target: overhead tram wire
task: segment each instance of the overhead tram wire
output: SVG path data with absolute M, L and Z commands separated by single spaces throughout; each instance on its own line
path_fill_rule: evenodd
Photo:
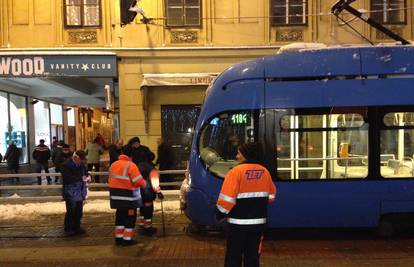
M 362 38 L 368 42 L 372 45 L 375 45 L 371 40 L 366 37 L 356 29 L 349 24 L 350 23 L 346 21 L 339 16 L 337 16 L 337 19 L 341 20 L 344 24 L 342 25 L 345 25 L 349 27 L 355 32 Z
M 200 19 L 205 20 L 227 20 L 248 19 L 265 19 L 282 18 L 291 17 L 289 18 L 300 17 L 316 17 L 333 16 L 333 14 L 329 12 L 328 13 L 318 12 L 320 13 L 305 14 L 301 15 L 301 14 L 290 15 L 284 16 L 254 16 L 232 17 L 203 17 Z M 414 7 L 406 7 L 404 8 L 390 8 L 379 10 L 369 11 L 365 10 L 360 13 L 368 14 L 377 13 L 381 13 L 385 11 L 389 12 L 394 11 L 399 11 L 414 10 Z M 151 22 L 145 23 L 142 22 L 138 24 L 145 24 L 157 26 L 164 26 L 164 24 L 160 24 L 153 21 L 165 21 L 169 18 L 165 17 L 159 17 L 157 18 L 149 18 Z M 293 26 L 296 24 L 292 24 Z

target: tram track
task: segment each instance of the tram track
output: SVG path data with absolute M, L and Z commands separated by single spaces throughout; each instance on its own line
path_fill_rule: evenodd
M 28 225 L 4 225 L 0 226 L 0 241 L 9 240 L 15 240 L 34 239 L 38 240 L 57 239 L 68 239 L 72 237 L 66 237 L 61 225 L 51 224 L 33 225 L 26 224 Z M 112 239 L 111 233 L 114 227 L 112 222 L 94 223 L 84 223 L 84 225 L 88 234 L 83 236 L 89 240 L 94 239 L 100 240 L 109 238 Z M 188 222 L 177 222 L 173 223 L 166 223 L 165 228 L 166 234 L 169 236 L 178 236 L 185 235 Z M 154 227 L 158 228 L 158 236 L 162 235 L 162 223 L 154 223 Z M 28 231 L 33 232 L 39 234 L 28 234 Z M 102 236 L 98 236 L 103 233 L 106 233 Z

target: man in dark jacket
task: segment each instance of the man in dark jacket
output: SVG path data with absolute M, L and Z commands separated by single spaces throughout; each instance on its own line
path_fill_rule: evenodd
M 61 152 L 63 148 L 64 142 L 65 141 L 61 140 L 57 143 L 57 145 L 53 147 L 52 145 L 51 154 L 51 159 L 54 164 L 55 164 L 56 156 Z M 58 172 L 58 170 L 55 171 Z M 55 167 L 56 169 L 56 166 Z
M 19 165 L 20 151 L 17 147 L 14 142 L 10 141 L 9 143 L 9 147 L 7 148 L 6 153 L 4 157 L 4 161 L 5 159 L 7 163 L 7 167 L 10 173 L 18 173 Z M 19 178 L 17 176 L 16 181 L 19 182 Z
M 171 146 L 164 142 L 163 138 L 159 138 L 157 141 L 158 145 L 158 155 L 157 159 L 156 164 L 159 165 L 159 170 L 173 170 L 175 166 L 175 158 Z M 172 181 L 172 177 L 171 174 L 162 174 L 160 177 L 162 182 L 168 182 Z
M 63 198 L 66 203 L 66 211 L 64 223 L 64 229 L 67 235 L 70 236 L 84 234 L 85 230 L 81 228 L 81 220 L 83 213 L 83 202 L 87 195 L 87 187 L 86 182 L 90 181 L 90 177 L 87 171 L 86 164 L 86 153 L 82 150 L 78 150 L 69 158 L 61 166 L 63 189 Z
M 43 169 L 47 173 L 49 173 L 48 161 L 51 155 L 50 149 L 44 144 L 45 140 L 44 139 L 40 139 L 40 145 L 36 146 L 32 154 L 33 159 L 36 161 L 36 173 L 40 173 Z M 47 183 L 51 185 L 51 180 L 50 176 L 47 176 Z M 41 185 L 41 178 L 42 177 L 38 176 L 38 184 Z
M 54 158 L 55 171 L 57 172 L 61 172 L 61 168 L 63 163 L 69 158 L 72 156 L 72 153 L 68 144 L 63 144 L 61 150 L 59 150 Z M 59 178 L 56 175 L 55 179 L 55 183 L 57 183 Z
M 143 206 L 140 208 L 139 225 L 141 229 L 141 233 L 147 235 L 152 235 L 156 233 L 157 230 L 158 229 L 152 226 L 152 220 L 153 216 L 154 208 L 153 202 L 157 195 L 161 199 L 163 199 L 163 195 L 160 188 L 159 183 L 159 175 L 152 161 L 156 156 L 151 152 L 149 156 L 149 161 L 141 162 L 138 167 L 143 177 L 146 181 L 146 186 L 141 189 L 141 193 L 143 202 Z
M 149 161 L 150 156 L 152 152 L 150 150 L 147 146 L 141 145 L 139 137 L 133 137 L 127 144 L 133 148 L 132 153 L 132 161 L 137 165 L 142 162 Z
M 117 139 L 116 142 L 109 147 L 110 164 L 111 166 L 113 162 L 117 161 L 119 157 L 122 153 L 123 141 L 123 139 Z

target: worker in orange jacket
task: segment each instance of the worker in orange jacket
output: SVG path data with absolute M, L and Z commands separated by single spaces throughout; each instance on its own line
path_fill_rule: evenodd
M 243 261 L 245 266 L 259 266 L 259 260 L 261 244 L 266 226 L 268 203 L 275 199 L 276 189 L 268 170 L 258 163 L 261 154 L 260 149 L 260 144 L 256 143 L 250 143 L 239 146 L 236 158 L 240 164 L 236 166 L 227 173 L 217 202 L 217 216 L 219 220 L 227 216 L 227 247 L 225 259 L 225 267 L 241 266 Z
M 110 204 L 112 209 L 116 209 L 115 228 L 115 239 L 116 245 L 130 246 L 136 244 L 137 242 L 134 238 L 135 223 L 137 218 L 137 208 L 142 207 L 142 199 L 140 189 L 146 186 L 146 183 L 141 174 L 137 166 L 132 161 L 131 157 L 133 149 L 130 145 L 123 148 L 123 154 L 119 156 L 119 160 L 114 162 L 110 167 L 109 174 Z

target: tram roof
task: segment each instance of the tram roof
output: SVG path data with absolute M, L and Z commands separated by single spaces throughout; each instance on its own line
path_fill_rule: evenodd
M 217 78 L 216 85 L 225 86 L 233 81 L 249 79 L 265 78 L 266 79 L 278 79 L 323 77 L 352 76 L 385 75 L 401 75 L 414 74 L 414 46 L 390 45 L 366 46 L 319 46 L 304 46 L 302 49 L 299 45 L 294 49 L 280 49 L 286 51 L 277 54 L 237 64 L 227 69 Z

